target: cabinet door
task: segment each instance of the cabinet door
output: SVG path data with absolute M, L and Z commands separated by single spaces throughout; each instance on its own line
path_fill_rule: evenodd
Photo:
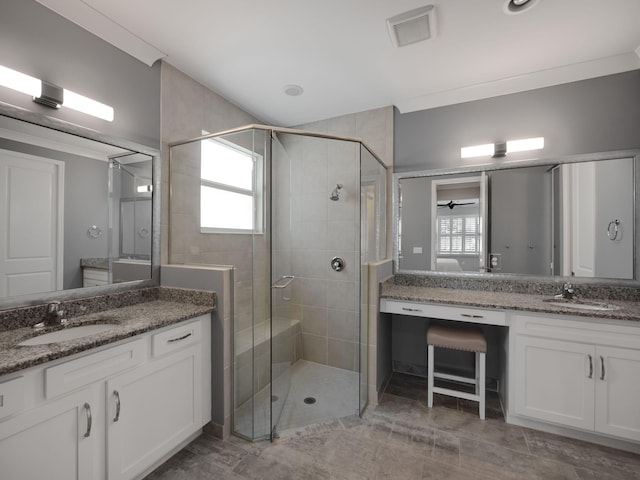
M 594 388 L 595 368 L 594 347 L 590 345 L 517 335 L 516 351 L 517 361 L 515 376 L 516 386 L 515 412 L 518 414 L 563 425 L 593 430 L 594 426 Z
M 597 374 L 596 385 L 596 431 L 633 440 L 640 441 L 640 351 L 620 348 L 597 346 L 596 351 Z
M 201 428 L 201 362 L 199 346 L 194 346 L 152 362 L 107 382 L 107 479 L 130 479 L 142 472 L 172 450 L 177 445 Z
M 97 415 L 95 406 L 91 412 L 91 406 L 95 404 L 89 391 L 83 390 L 56 400 L 48 402 L 42 406 L 26 411 L 0 424 L 0 476 L 5 479 L 18 480 L 49 479 L 47 480 L 93 479 L 92 469 L 94 450 L 97 444 L 96 439 L 101 429 L 96 423 L 103 415 Z M 92 416 L 91 423 L 88 415 Z

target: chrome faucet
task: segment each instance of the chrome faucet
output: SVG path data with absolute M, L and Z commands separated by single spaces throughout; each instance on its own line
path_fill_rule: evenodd
M 66 324 L 67 320 L 63 318 L 65 312 L 59 309 L 60 301 L 53 301 L 48 304 L 47 308 L 47 312 L 40 323 L 36 324 L 33 328 L 39 328 L 55 326 Z
M 575 294 L 575 291 L 572 284 L 568 282 L 563 285 L 563 289 L 562 294 L 561 293 L 562 298 L 569 300 L 573 299 Z

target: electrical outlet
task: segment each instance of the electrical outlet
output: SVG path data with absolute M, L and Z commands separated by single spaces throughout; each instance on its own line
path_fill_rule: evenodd
M 489 256 L 490 266 L 490 270 L 492 271 L 501 270 L 502 268 L 501 254 L 496 254 L 490 253 Z

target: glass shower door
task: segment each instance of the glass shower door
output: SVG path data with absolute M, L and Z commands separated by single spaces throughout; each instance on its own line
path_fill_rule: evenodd
M 300 280 L 295 278 L 292 272 L 293 268 L 291 250 L 292 244 L 291 207 L 291 160 L 275 132 L 271 142 L 270 200 L 271 270 L 271 323 L 271 434 L 275 434 L 290 390 L 292 365 L 295 361 L 295 341 L 300 329 L 299 322 L 295 322 L 296 316 L 292 301 L 294 289 L 299 290 L 297 284 Z

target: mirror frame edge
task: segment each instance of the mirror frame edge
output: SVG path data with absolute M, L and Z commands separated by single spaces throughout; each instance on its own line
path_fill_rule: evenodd
M 640 181 L 640 148 L 584 154 L 516 160 L 494 163 L 479 164 L 461 167 L 394 172 L 392 183 L 392 250 L 393 271 L 394 275 L 416 275 L 437 278 L 460 278 L 494 280 L 529 281 L 533 282 L 550 281 L 557 283 L 563 283 L 569 280 L 575 283 L 586 284 L 611 285 L 639 287 L 640 283 L 640 278 L 632 279 L 623 279 L 580 277 L 551 276 L 520 274 L 481 272 L 443 272 L 423 270 L 411 270 L 399 268 L 399 224 L 400 218 L 398 206 L 399 198 L 399 184 L 401 179 L 408 178 L 437 177 L 447 175 L 464 174 L 559 164 L 565 164 L 625 158 L 633 158 L 634 164 L 634 185 L 633 192 L 634 196 L 633 215 L 635 224 L 634 231 L 634 249 L 633 254 L 634 274 L 638 274 L 640 270 L 640 261 L 639 248 L 637 244 L 640 239 L 640 208 L 637 208 L 637 186 Z
M 160 286 L 161 242 L 161 163 L 161 154 L 159 149 L 136 143 L 132 141 L 103 134 L 95 130 L 60 120 L 35 112 L 22 109 L 0 102 L 0 116 L 4 116 L 54 130 L 141 153 L 152 157 L 153 180 L 151 275 L 150 279 L 125 282 L 103 286 L 85 287 L 18 296 L 0 300 L 0 310 L 4 310 L 37 305 L 56 300 L 65 301 L 102 295 L 112 294 L 137 289 Z

